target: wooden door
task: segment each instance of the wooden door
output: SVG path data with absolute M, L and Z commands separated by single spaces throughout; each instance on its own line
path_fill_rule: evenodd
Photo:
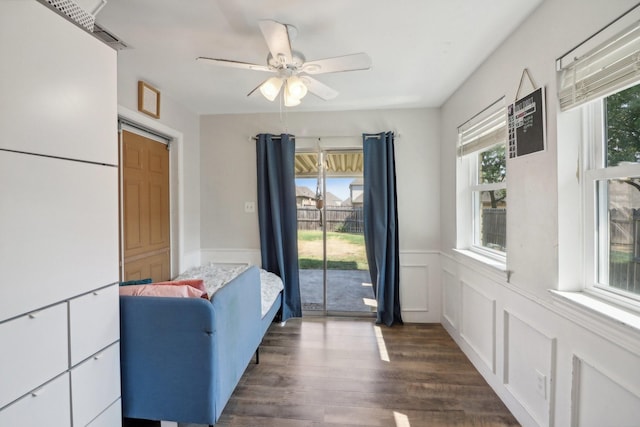
M 155 281 L 169 280 L 171 275 L 170 264 L 169 187 L 169 152 L 165 144 L 125 130 L 123 134 L 122 157 L 122 223 L 123 246 L 123 281 L 151 278 Z

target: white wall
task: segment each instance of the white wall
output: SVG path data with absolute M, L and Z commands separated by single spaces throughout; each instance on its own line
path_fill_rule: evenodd
M 324 148 L 351 146 L 361 146 L 361 133 L 392 130 L 400 134 L 396 141 L 396 158 L 401 259 L 401 297 L 405 302 L 404 319 L 410 321 L 439 321 L 439 249 L 440 243 L 439 176 L 439 111 L 432 109 L 409 109 L 310 113 L 288 113 L 281 118 L 280 114 L 217 115 L 203 116 L 201 122 L 201 229 L 202 259 L 233 262 L 242 261 L 260 263 L 257 213 L 244 214 L 244 201 L 257 201 L 255 142 L 250 137 L 262 132 L 281 134 L 285 129 L 298 137 L 297 145 L 315 143 L 300 136 L 354 136 L 354 138 L 326 138 L 321 142 Z
M 137 111 L 137 88 L 138 80 L 145 80 L 144 76 L 126 74 L 122 63 L 127 61 L 127 51 L 119 52 L 118 83 L 118 102 L 120 115 L 168 135 L 174 137 L 170 159 L 171 165 L 171 206 L 172 262 L 172 274 L 176 275 L 188 268 L 200 264 L 200 163 L 199 159 L 200 143 L 200 116 L 171 99 L 171 94 L 162 91 L 162 85 L 154 86 L 161 91 L 160 119 L 155 119 Z M 148 84 L 155 85 L 154 81 Z
M 558 138 L 555 60 L 632 7 L 636 1 L 562 0 L 546 0 L 456 92 L 441 108 L 441 185 L 443 315 L 442 322 L 477 367 L 524 425 L 637 425 L 637 415 L 631 410 L 622 411 L 619 402 L 637 406 L 640 401 L 640 380 L 637 373 L 640 362 L 640 337 L 637 330 L 596 320 L 591 316 L 579 314 L 553 301 L 548 289 L 559 288 L 558 251 L 571 252 L 571 247 L 558 248 L 559 234 L 558 207 L 558 164 L 572 164 L 575 176 L 575 159 L 558 158 L 557 152 L 567 152 Z M 453 252 L 456 240 L 456 153 L 457 127 L 497 99 L 505 95 L 507 104 L 514 101 L 522 72 L 527 67 L 535 83 L 546 88 L 547 102 L 547 146 L 545 152 L 507 161 L 508 181 L 507 266 L 512 274 L 508 283 L 506 275 Z M 615 337 L 626 336 L 622 342 Z

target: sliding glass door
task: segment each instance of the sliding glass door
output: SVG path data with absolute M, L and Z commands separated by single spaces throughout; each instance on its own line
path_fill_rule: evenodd
M 375 301 L 371 287 L 365 249 L 362 219 L 362 150 L 330 150 L 317 152 L 296 154 L 296 196 L 298 211 L 298 242 L 301 292 L 303 311 L 307 314 L 329 314 L 370 315 L 375 312 Z

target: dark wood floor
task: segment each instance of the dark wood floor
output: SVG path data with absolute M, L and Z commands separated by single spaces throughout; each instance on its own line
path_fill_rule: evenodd
M 443 426 L 518 426 L 518 423 L 446 332 L 441 325 L 414 324 L 394 327 L 376 326 L 371 319 L 307 317 L 288 321 L 285 327 L 273 324 L 261 345 L 260 365 L 250 365 L 224 411 L 217 427 L 237 426 L 250 427 L 313 427 L 390 426 L 394 427 Z

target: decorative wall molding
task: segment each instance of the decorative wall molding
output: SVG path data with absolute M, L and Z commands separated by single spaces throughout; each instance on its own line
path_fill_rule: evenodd
M 473 350 L 486 365 L 489 370 L 494 374 L 496 373 L 496 350 L 496 300 L 486 295 L 480 290 L 474 286 L 462 280 L 461 285 L 461 295 L 460 336 Z
M 441 323 L 523 426 L 569 426 L 592 427 L 611 424 L 599 415 L 608 413 L 607 405 L 615 409 L 618 425 L 630 425 L 629 420 L 640 419 L 640 371 L 628 369 L 640 365 L 640 353 L 635 345 L 635 334 L 625 337 L 621 335 L 630 328 L 622 324 L 615 324 L 570 302 L 558 301 L 560 297 L 544 300 L 505 280 L 496 280 L 496 274 L 486 274 L 474 266 L 475 261 L 461 261 L 444 254 L 441 260 L 442 313 Z M 577 365 L 571 359 L 575 353 L 585 353 L 599 364 Z M 539 398 L 537 369 L 545 377 L 546 399 Z M 589 382 L 597 384 L 584 388 L 584 366 L 588 366 Z M 486 320 L 492 310 L 495 314 L 491 333 Z M 455 282 L 460 286 L 457 307 L 455 292 Z M 459 307 L 457 326 L 452 314 Z M 598 422 L 585 422 L 585 416 Z M 606 389 L 611 398 L 598 388 Z M 489 348 L 494 348 L 494 355 L 490 354 Z
M 403 320 L 410 323 L 428 323 L 440 321 L 441 314 L 440 252 L 427 250 L 423 251 L 413 250 L 400 251 L 400 295 Z
M 457 258 L 442 251 L 441 255 L 457 264 L 480 274 L 497 285 L 516 294 L 585 329 L 596 334 L 614 344 L 619 345 L 632 352 L 640 354 L 640 335 L 626 325 L 612 319 L 608 319 L 591 311 L 569 302 L 565 298 L 559 297 L 550 284 L 549 290 L 553 297 L 551 300 L 545 300 L 512 283 L 508 283 L 505 278 L 501 278 L 489 267 L 482 267 L 478 261 L 469 259 L 463 256 Z
M 607 368 L 587 361 L 581 356 L 573 354 L 573 362 L 571 401 L 571 427 L 597 427 L 603 425 L 631 425 L 626 421 L 630 419 L 636 420 L 640 419 L 640 394 L 638 390 L 638 385 L 630 384 L 626 380 L 613 377 Z
M 455 329 L 459 328 L 460 296 L 460 282 L 456 280 L 456 275 L 447 269 L 443 267 L 442 284 L 442 312 L 443 316 Z
M 411 294 L 403 296 L 401 292 L 401 306 L 403 312 L 429 312 L 429 290 L 430 286 L 429 279 L 429 266 L 426 264 L 400 264 L 400 272 L 401 282 L 407 282 L 411 284 L 422 283 L 427 285 L 423 287 L 413 286 Z M 407 292 L 407 285 L 402 288 Z
M 555 367 L 557 340 L 548 336 L 534 326 L 536 322 L 526 321 L 511 310 L 504 310 L 503 330 L 504 334 L 503 349 L 503 383 L 506 388 L 529 414 L 539 425 L 554 426 Z
M 248 264 L 260 266 L 261 264 L 261 253 L 260 249 L 242 248 L 209 248 L 207 249 L 201 249 L 201 263 L 204 264 L 212 262 L 221 263 L 244 264 Z
M 553 298 L 553 302 L 546 307 L 571 321 L 628 350 L 640 354 L 640 335 L 638 329 L 621 321 L 592 309 L 588 308 L 585 303 L 577 302 L 567 297 L 567 295 L 575 295 L 575 297 L 584 300 L 590 299 L 591 297 L 580 292 L 558 292 L 550 289 L 550 293 Z M 594 303 L 599 301 L 594 298 Z

